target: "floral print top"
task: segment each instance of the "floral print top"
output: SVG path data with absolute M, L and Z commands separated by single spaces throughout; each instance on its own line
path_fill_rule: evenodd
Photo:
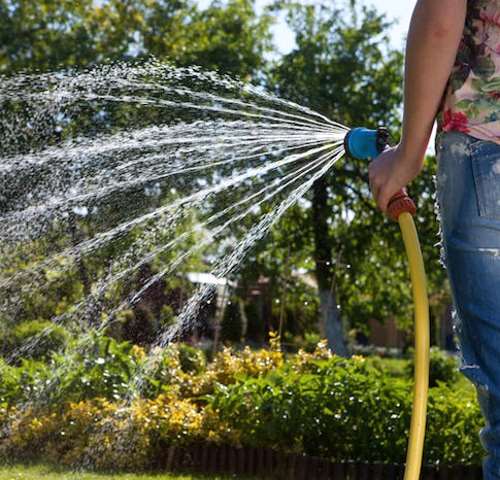
M 464 32 L 438 117 L 438 131 L 459 131 L 480 139 L 489 140 L 500 144 L 500 0 L 468 0 L 467 14 Z

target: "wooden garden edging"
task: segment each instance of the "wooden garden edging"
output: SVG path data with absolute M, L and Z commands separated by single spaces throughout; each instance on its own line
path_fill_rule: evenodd
M 402 465 L 358 463 L 336 463 L 323 458 L 304 455 L 283 453 L 267 448 L 234 447 L 207 443 L 181 447 L 168 447 L 164 458 L 159 461 L 161 467 L 169 471 L 189 471 L 214 474 L 254 475 L 279 480 L 402 480 L 404 470 Z M 421 476 L 421 480 L 482 480 L 482 469 L 478 466 L 457 465 L 436 467 L 432 466 L 425 466 Z

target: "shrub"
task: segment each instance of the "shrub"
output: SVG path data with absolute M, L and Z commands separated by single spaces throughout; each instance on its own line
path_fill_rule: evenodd
M 67 404 L 56 411 L 49 409 L 27 409 L 9 412 L 10 421 L 9 426 L 10 434 L 8 438 L 0 439 L 0 459 L 15 458 L 26 460 L 44 459 L 57 464 L 78 467 L 84 466 L 100 469 L 112 469 L 141 470 L 155 466 L 165 456 L 165 447 L 172 445 L 177 446 L 200 441 L 205 438 L 217 441 L 237 441 L 236 437 L 231 438 L 226 434 L 218 435 L 220 421 L 217 428 L 213 428 L 214 422 L 209 415 L 205 416 L 191 401 L 168 395 L 161 395 L 154 400 L 137 399 L 128 405 L 116 403 L 100 398 Z
M 178 347 L 179 359 L 182 370 L 186 373 L 194 373 L 198 374 L 205 370 L 206 365 L 206 361 L 204 353 L 199 349 L 193 347 L 187 344 L 180 344 Z
M 23 357 L 41 360 L 47 360 L 50 356 L 52 352 L 57 351 L 65 345 L 69 339 L 69 335 L 65 328 L 60 325 L 57 325 L 49 321 L 36 320 L 21 323 L 12 329 L 6 340 L 7 348 L 9 354 L 22 347 L 27 347 L 30 341 L 37 339 L 32 345 L 23 352 Z
M 210 406 L 220 412 L 222 420 L 241 433 L 242 442 L 255 446 L 274 445 L 281 449 L 329 457 L 339 460 L 402 462 L 406 445 L 405 429 L 409 421 L 411 389 L 407 381 L 387 379 L 371 368 L 359 356 L 352 361 L 333 357 L 327 359 L 302 362 L 297 369 L 292 365 L 261 378 L 239 382 L 234 385 L 217 389 L 211 400 Z
M 0 359 L 0 404 L 9 405 L 25 402 L 31 398 L 38 398 L 41 392 L 43 391 L 51 373 L 50 366 L 43 362 L 29 359 L 23 359 L 19 366 L 8 365 L 3 359 Z
M 11 405 L 35 399 L 39 402 L 58 404 L 90 398 L 103 397 L 117 400 L 129 393 L 129 380 L 136 371 L 141 361 L 141 350 L 126 342 L 117 342 L 112 338 L 91 334 L 84 340 L 72 340 L 62 353 L 53 353 L 48 363 L 23 358 L 20 365 L 14 366 L 8 365 L 4 362 L 0 362 L 0 400 Z
M 20 380 L 20 373 L 19 369 L 9 365 L 0 357 L 0 404 L 12 404 L 16 402 L 20 399 L 22 387 Z
M 263 376 L 280 367 L 284 364 L 284 358 L 282 353 L 279 349 L 279 339 L 272 333 L 271 349 L 252 350 L 247 347 L 237 353 L 231 347 L 225 347 L 215 355 L 214 359 L 201 374 L 185 374 L 180 367 L 180 363 L 175 354 L 176 346 L 171 347 L 172 360 L 178 362 L 178 367 L 171 366 L 165 374 L 170 375 L 170 379 L 162 383 L 169 383 L 182 397 L 202 397 L 213 392 L 217 385 L 230 385 L 242 378 L 251 378 Z
M 354 357 L 351 361 L 334 357 L 318 360 L 311 356 L 302 358 L 299 368 L 293 362 L 281 369 L 259 378 L 241 380 L 232 385 L 218 387 L 210 399 L 210 407 L 219 413 L 222 421 L 241 434 L 241 442 L 255 446 L 268 446 L 341 460 L 404 463 L 407 445 L 412 403 L 412 381 L 402 378 L 391 378 L 372 368 L 363 358 Z M 483 453 L 477 435 L 483 421 L 473 395 L 454 392 L 444 385 L 431 389 L 429 405 L 429 420 L 425 449 L 425 462 L 446 464 L 467 463 L 480 464 Z
M 457 381 L 459 376 L 458 364 L 455 357 L 451 356 L 437 347 L 431 347 L 430 352 L 430 359 L 429 382 L 430 387 L 434 387 L 438 385 L 438 382 L 442 382 L 446 384 L 451 385 Z M 414 373 L 414 360 L 413 351 L 411 351 L 412 356 L 410 361 L 407 366 L 407 375 L 413 377 Z
M 453 390 L 449 385 L 440 384 L 437 388 L 430 388 L 429 393 L 428 414 L 427 418 L 428 426 L 426 435 L 425 452 L 426 457 L 433 463 L 454 464 L 475 464 L 480 465 L 484 454 L 478 436 L 479 431 L 484 425 L 484 420 L 477 405 L 476 394 L 474 388 Z
M 405 462 L 413 392 L 411 379 L 387 374 L 382 364 L 357 356 L 347 359 L 333 355 L 322 341 L 312 353 L 301 350 L 286 361 L 279 347 L 279 339 L 274 335 L 269 349 L 235 351 L 225 347 L 205 369 L 191 359 L 194 348 L 175 344 L 158 354 L 157 368 L 147 373 L 143 396 L 127 403 L 120 399 L 128 392 L 129 378 L 142 368 L 147 358 L 143 349 L 104 338 L 95 338 L 85 353 L 77 353 L 59 379 L 60 398 L 44 406 L 25 406 L 17 410 L 13 400 L 31 394 L 36 399 L 55 367 L 61 367 L 56 358 L 48 365 L 30 360 L 17 367 L 0 364 L 2 375 L 0 386 L 0 431 L 9 433 L 0 438 L 0 453 L 11 458 L 43 457 L 66 465 L 135 469 L 154 467 L 163 456 L 166 446 L 207 440 L 273 448 L 322 456 L 343 461 Z M 472 389 L 453 390 L 441 382 L 430 390 L 425 457 L 426 463 L 481 463 L 483 453 L 477 435 L 483 421 Z M 182 355 L 189 359 L 188 366 L 182 366 Z
M 54 355 L 52 367 L 55 375 L 54 383 L 58 386 L 50 393 L 52 401 L 60 402 L 77 401 L 98 397 L 117 400 L 124 397 L 129 392 L 129 380 L 137 370 L 140 360 L 134 355 L 136 351 L 129 342 L 118 342 L 114 339 L 96 334 L 90 334 L 84 340 L 72 342 L 62 354 Z

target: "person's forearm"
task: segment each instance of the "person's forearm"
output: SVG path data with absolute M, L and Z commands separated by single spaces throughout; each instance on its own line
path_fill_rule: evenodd
M 436 114 L 454 63 L 464 27 L 466 12 L 466 0 L 418 0 L 411 21 L 406 50 L 404 92 L 404 114 L 401 147 L 406 154 L 405 158 L 410 162 L 417 163 L 422 162 L 428 144 Z

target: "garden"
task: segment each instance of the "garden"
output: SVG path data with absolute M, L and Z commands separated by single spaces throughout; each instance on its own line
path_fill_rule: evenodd
M 162 353 L 161 366 L 154 377 L 147 378 L 144 397 L 124 405 L 129 380 L 144 359 L 144 349 L 128 342 L 118 342 L 109 337 L 94 338 L 94 357 L 74 357 L 65 372 L 55 396 L 33 408 L 17 408 L 50 377 L 49 372 L 65 365 L 57 355 L 43 356 L 41 351 L 35 358 L 23 359 L 19 365 L 4 367 L 0 393 L 2 423 L 9 428 L 9 436 L 2 440 L 0 453 L 4 459 L 28 462 L 44 461 L 54 465 L 80 468 L 91 465 L 100 470 L 149 471 L 164 467 L 169 448 L 208 442 L 235 446 L 266 447 L 288 452 L 328 458 L 340 462 L 366 461 L 399 464 L 404 459 L 412 401 L 412 360 L 357 356 L 347 359 L 334 355 L 321 341 L 313 351 L 300 350 L 293 354 L 282 353 L 278 336 L 271 336 L 268 348 L 258 350 L 224 348 L 208 361 L 203 351 L 184 344 L 171 346 Z M 474 389 L 458 375 L 456 360 L 435 349 L 432 354 L 427 438 L 425 447 L 426 463 L 435 465 L 480 464 L 482 453 L 476 434 L 482 424 Z
M 161 0 L 41 1 L 0 0 L 0 259 L 0 479 L 226 480 L 230 478 L 391 479 L 400 477 L 407 451 L 414 390 L 414 326 L 412 292 L 398 224 L 384 219 L 370 198 L 366 161 L 342 157 L 347 126 L 388 126 L 391 141 L 398 139 L 401 122 L 403 52 L 391 39 L 393 24 L 384 12 L 363 2 L 287 2 Z M 434 192 L 435 157 L 428 154 L 424 171 L 411 185 L 430 295 L 430 382 L 423 464 L 431 478 L 477 478 L 484 453 L 477 434 L 484 425 L 473 385 L 459 372 L 457 340 L 453 330 L 450 288 L 440 261 Z M 286 28 L 293 38 L 285 53 L 276 41 L 276 26 Z

